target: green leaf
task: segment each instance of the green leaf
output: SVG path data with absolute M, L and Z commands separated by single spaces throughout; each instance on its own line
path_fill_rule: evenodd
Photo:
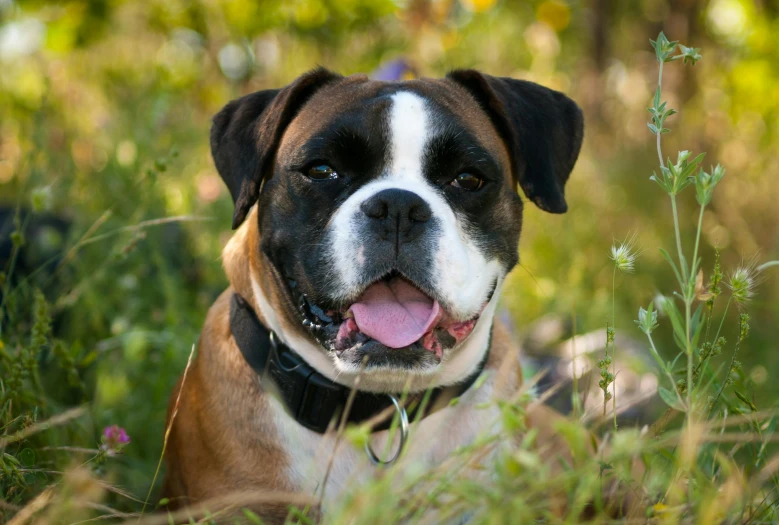
M 679 44 L 679 48 L 682 53 L 672 58 L 675 60 L 681 58 L 683 59 L 683 63 L 689 63 L 694 66 L 697 61 L 701 60 L 702 56 L 699 52 L 701 48 L 692 48 Z
M 674 334 L 678 340 L 676 341 L 681 350 L 686 351 L 686 333 L 682 319 L 682 317 L 673 299 L 662 295 L 661 302 L 661 309 L 664 314 L 668 316 L 671 321 L 674 333 Z
M 677 355 L 672 362 L 669 363 L 668 368 L 669 370 L 673 370 L 676 366 L 677 363 L 680 358 L 684 356 L 684 353 L 678 353 Z
M 688 168 L 686 175 L 690 175 L 692 171 L 694 171 L 706 156 L 706 152 L 701 152 L 700 154 L 696 156 L 693 160 L 689 162 L 689 170 Z
M 658 388 L 658 392 L 662 400 L 671 408 L 680 412 L 685 412 L 684 407 L 680 404 L 677 396 L 671 391 L 661 386 Z
M 22 464 L 27 467 L 33 467 L 35 464 L 35 455 L 34 451 L 30 448 L 25 448 L 17 455 Z
M 17 466 L 22 466 L 19 460 L 13 456 L 7 453 L 3 453 L 3 459 L 12 463 Z
M 488 374 L 485 373 L 480 375 L 473 384 L 472 388 L 475 389 L 479 389 L 485 383 L 488 378 Z
M 97 351 L 94 351 L 94 350 L 85 355 L 83 359 L 80 360 L 79 365 L 81 367 L 87 367 L 97 359 L 98 355 Z
M 662 63 L 667 62 L 674 59 L 670 55 L 675 51 L 678 41 L 669 41 L 662 31 L 661 31 L 656 40 L 650 40 L 650 42 L 655 51 L 657 60 Z
M 244 508 L 242 511 L 244 515 L 250 523 L 257 525 L 263 525 L 262 519 L 255 513 L 248 509 Z
M 743 402 L 748 406 L 749 406 L 753 413 L 758 411 L 756 406 L 755 406 L 753 402 L 744 395 L 738 391 L 734 390 L 735 395 Z
M 640 307 L 638 314 L 638 319 L 634 321 L 646 335 L 650 335 L 653 330 L 658 326 L 657 320 L 658 314 L 654 310 L 652 302 L 650 302 L 647 309 Z
M 309 508 L 300 509 L 296 507 L 290 507 L 289 510 L 290 517 L 296 518 L 299 523 L 306 525 L 313 525 L 313 520 L 308 516 Z
M 682 278 L 675 263 L 668 252 L 664 249 L 660 248 L 660 252 L 673 269 L 678 281 L 681 287 L 683 282 Z
M 707 391 L 712 388 L 716 381 L 717 377 L 719 377 L 726 363 L 722 363 L 714 370 L 713 370 L 708 380 L 701 390 L 703 391 Z M 708 361 L 707 363 L 707 369 L 708 367 Z

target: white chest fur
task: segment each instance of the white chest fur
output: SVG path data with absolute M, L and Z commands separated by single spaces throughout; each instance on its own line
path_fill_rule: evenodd
M 324 510 L 345 493 L 359 486 L 380 468 L 372 464 L 364 450 L 343 439 L 338 440 L 334 433 L 323 435 L 303 428 L 286 413 L 278 401 L 272 402 L 280 442 L 284 443 L 289 462 L 287 477 L 298 490 L 319 497 L 322 493 L 322 484 L 327 476 L 323 502 Z M 402 455 L 398 462 L 400 473 L 422 473 L 446 460 L 457 449 L 471 443 L 480 435 L 491 433 L 497 422 L 496 409 L 491 405 L 487 408 L 477 408 L 479 404 L 489 401 L 492 397 L 494 379 L 492 371 L 484 371 L 488 376 L 486 381 L 478 387 L 473 387 L 462 396 L 457 404 L 438 411 L 411 425 L 408 440 Z M 371 434 L 371 446 L 381 458 L 387 449 L 388 430 Z M 389 450 L 388 456 L 393 454 L 397 446 L 397 436 Z

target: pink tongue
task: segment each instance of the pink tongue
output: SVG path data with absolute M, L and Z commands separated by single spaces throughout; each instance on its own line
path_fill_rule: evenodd
M 394 278 L 388 282 L 379 282 L 369 287 L 351 308 L 357 325 L 361 332 L 390 348 L 402 348 L 420 340 L 435 324 L 440 318 L 440 308 L 439 304 L 402 278 Z

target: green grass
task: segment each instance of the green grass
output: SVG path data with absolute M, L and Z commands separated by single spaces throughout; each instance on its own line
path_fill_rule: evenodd
M 694 68 L 665 59 L 693 53 L 658 38 L 654 55 L 645 54 L 645 13 L 626 6 L 609 29 L 615 65 L 604 71 L 585 70 L 588 17 L 574 5 L 563 5 L 571 24 L 553 31 L 541 5 L 505 1 L 479 12 L 453 7 L 442 26 L 421 30 L 413 17 L 392 3 L 359 2 L 358 16 L 342 2 L 327 2 L 328 19 L 319 22 L 315 10 L 285 10 L 280 4 L 260 13 L 248 3 L 203 2 L 199 8 L 175 10 L 170 2 L 92 4 L 88 10 L 73 2 L 59 8 L 33 2 L 0 11 L 2 25 L 33 16 L 47 25 L 41 51 L 15 60 L 4 58 L 0 90 L 0 204 L 21 210 L 12 233 L 13 257 L 0 278 L 0 521 L 70 523 L 101 517 L 104 521 L 167 522 L 166 515 L 148 515 L 156 507 L 167 398 L 184 369 L 210 303 L 227 286 L 218 255 L 229 234 L 231 203 L 207 156 L 208 119 L 229 99 L 250 90 L 281 85 L 317 62 L 346 72 L 369 71 L 388 58 L 403 54 L 431 77 L 453 66 L 478 66 L 492 73 L 529 77 L 571 93 L 587 110 L 587 142 L 567 190 L 571 212 L 555 218 L 528 208 L 521 246 L 522 264 L 507 280 L 503 303 L 524 337 L 534 320 L 548 314 L 573 323 L 549 347 L 599 330 L 606 350 L 585 356 L 603 386 L 591 394 L 587 376 L 573 378 L 582 394 L 573 400 L 574 412 L 555 429 L 576 460 L 566 465 L 544 456 L 545 444 L 525 420 L 535 401 L 520 391 L 513 402 L 499 402 L 497 428 L 431 471 L 388 469 L 335 506 L 325 520 L 332 523 L 446 522 L 452 516 L 470 516 L 475 523 L 578 523 L 584 510 L 601 522 L 609 521 L 604 490 L 616 483 L 636 501 L 636 513 L 660 523 L 769 523 L 777 521 L 776 385 L 779 305 L 775 263 L 749 263 L 760 248 L 759 261 L 775 259 L 776 146 L 774 46 L 764 45 L 776 17 L 744 10 L 751 32 L 747 39 L 719 32 L 713 5 L 698 13 L 709 31 L 697 35 L 706 55 Z M 661 393 L 644 412 L 649 426 L 640 429 L 614 414 L 627 410 L 629 399 L 612 388 L 632 368 L 657 376 Z M 252 75 L 231 81 L 219 70 L 218 53 L 227 43 L 249 44 L 256 58 Z M 661 148 L 704 150 L 729 169 L 710 196 L 718 171 L 683 155 L 669 162 Z M 234 510 L 263 498 L 285 498 L 304 510 L 311 495 L 237 494 L 229 503 Z M 112 424 L 126 428 L 132 441 L 124 446 L 102 440 L 103 429 Z M 68 219 L 69 230 L 31 229 L 50 214 Z M 665 123 L 662 93 L 681 111 Z M 643 127 L 646 105 L 652 106 L 656 138 Z M 211 516 L 192 512 L 194 522 L 207 522 L 220 515 L 216 503 Z M 601 82 L 597 108 L 586 77 Z M 475 482 L 470 467 L 483 457 L 483 477 Z M 601 438 L 597 454 L 584 447 L 592 433 Z M 358 442 L 365 432 L 347 428 L 345 440 Z M 641 342 L 634 357 L 621 337 Z M 290 522 L 308 522 L 302 511 L 290 511 Z M 659 84 L 654 59 L 659 56 L 664 78 Z M 659 135 L 673 121 L 674 133 Z M 662 188 L 648 179 L 653 170 Z M 272 62 L 274 48 L 284 60 Z

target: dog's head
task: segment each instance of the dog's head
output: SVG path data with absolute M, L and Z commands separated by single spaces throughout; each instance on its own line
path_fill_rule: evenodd
M 210 143 L 217 168 L 235 200 L 234 229 L 249 219 L 256 222 L 256 253 L 250 253 L 252 293 L 263 318 L 281 338 L 321 372 L 346 378 L 360 371 L 378 378 L 437 377 L 440 385 L 462 380 L 479 364 L 486 350 L 498 293 L 503 279 L 517 262 L 523 207 L 516 185 L 539 207 L 554 214 L 567 211 L 563 187 L 578 156 L 584 127 L 579 107 L 564 95 L 530 82 L 488 76 L 472 70 L 455 71 L 445 78 L 392 82 L 369 81 L 365 76 L 343 77 L 321 69 L 306 74 L 282 89 L 256 92 L 229 103 L 214 119 Z

